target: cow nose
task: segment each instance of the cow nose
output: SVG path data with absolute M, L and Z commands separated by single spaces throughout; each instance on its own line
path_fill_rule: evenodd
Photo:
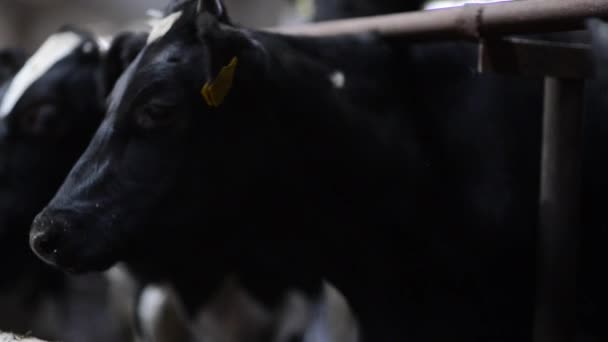
M 32 249 L 36 255 L 45 261 L 52 264 L 54 263 L 54 256 L 57 250 L 56 248 L 57 242 L 57 234 L 47 232 L 47 233 L 32 234 L 30 240 L 30 244 Z
M 69 222 L 61 216 L 56 214 L 51 215 L 45 211 L 37 216 L 34 220 L 30 234 L 30 246 L 34 253 L 44 261 L 52 265 L 56 264 L 58 252 L 63 239 L 63 234 L 69 229 Z

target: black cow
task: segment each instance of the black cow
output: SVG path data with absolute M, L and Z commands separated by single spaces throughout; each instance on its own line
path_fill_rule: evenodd
M 53 340 L 57 339 L 68 341 L 115 340 L 131 336 L 118 336 L 112 321 L 114 312 L 106 313 L 108 297 L 113 295 L 113 290 L 107 286 L 119 285 L 118 291 L 123 292 L 121 275 L 117 279 L 115 270 L 109 274 L 111 285 L 101 276 L 70 278 L 50 268 L 33 255 L 28 247 L 26 236 L 35 213 L 43 208 L 39 202 L 48 202 L 90 139 L 105 113 L 106 98 L 116 79 L 145 43 L 145 35 L 122 34 L 115 38 L 108 52 L 100 51 L 94 36 L 67 28 L 50 38 L 54 51 L 43 48 L 40 54 L 47 58 L 63 51 L 60 39 L 75 39 L 66 56 L 57 61 L 20 96 L 18 105 L 7 115 L 7 136 L 12 135 L 17 139 L 6 138 L 0 144 L 10 158 L 4 159 L 13 173 L 22 176 L 5 179 L 4 188 L 0 188 L 0 194 L 10 206 L 0 213 L 6 221 L 0 230 L 6 232 L 0 244 L 7 253 L 6 263 L 15 269 L 4 268 L 12 276 L 4 280 L 0 293 L 0 330 L 24 333 L 30 331 L 38 336 Z M 237 305 L 228 312 L 218 310 L 229 300 L 225 299 L 207 309 L 219 311 L 208 316 L 216 323 L 215 330 L 223 330 L 225 322 L 244 325 L 242 330 L 265 331 L 270 324 L 256 322 L 257 317 L 249 311 L 261 310 L 253 303 L 233 300 Z M 66 126 L 57 136 L 57 140 L 45 139 L 44 132 L 34 133 L 23 130 L 21 126 L 8 126 L 8 120 L 20 120 L 27 115 L 47 115 L 44 111 L 48 105 L 56 107 L 50 118 Z M 28 176 L 45 185 L 39 192 L 28 190 L 14 179 L 26 181 Z M 128 307 L 138 294 L 136 288 L 134 292 L 118 293 L 123 303 L 109 303 Z M 158 330 L 172 332 L 176 329 L 169 322 L 159 322 Z M 133 312 L 125 312 L 120 324 L 131 322 Z M 71 121 L 80 117 L 86 124 Z M 7 58 L 7 68 L 15 63 Z M 21 213 L 17 208 L 33 208 Z M 21 196 L 20 202 L 16 200 L 14 192 Z M 239 298 L 244 294 L 236 293 L 232 297 Z M 92 312 L 97 312 L 97 319 L 93 319 Z M 21 153 L 9 153 L 15 148 Z M 157 337 L 161 341 L 165 341 L 164 336 Z M 50 178 L 55 172 L 59 177 Z M 229 314 L 241 316 L 235 319 Z M 22 75 L 29 70 L 24 67 Z M 8 258 L 10 252 L 14 258 Z
M 112 95 L 109 113 L 90 145 L 50 204 L 35 220 L 29 239 L 34 250 L 45 262 L 76 272 L 102 270 L 123 259 L 146 281 L 169 280 L 193 310 L 228 272 L 236 272 L 245 286 L 269 305 L 286 287 L 295 285 L 315 293 L 324 277 L 342 291 L 351 302 L 361 322 L 364 336 L 371 341 L 434 341 L 443 339 L 497 341 L 529 341 L 533 314 L 535 242 L 538 191 L 541 97 L 542 83 L 473 73 L 474 49 L 446 45 L 398 47 L 373 35 L 327 38 L 289 37 L 242 29 L 231 25 L 219 1 L 183 2 L 157 29 L 149 43 L 122 77 Z M 205 277 L 196 277 L 196 269 L 205 269 Z
M 32 332 L 40 337 L 68 341 L 96 341 L 118 340 L 117 327 L 110 314 L 103 311 L 107 291 L 104 277 L 70 278 L 39 261 L 28 247 L 28 231 L 34 216 L 50 199 L 87 145 L 105 114 L 105 98 L 119 74 L 143 45 L 146 38 L 128 34 L 117 37 L 108 53 L 100 51 L 96 38 L 89 33 L 66 27 L 50 37 L 40 49 L 3 89 L 0 100 L 0 264 L 4 274 L 0 279 L 0 330 L 24 333 Z M 15 65 L 19 59 L 13 58 Z

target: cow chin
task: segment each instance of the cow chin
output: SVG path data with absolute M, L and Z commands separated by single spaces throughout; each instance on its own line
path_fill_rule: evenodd
M 113 246 L 101 236 L 97 236 L 78 222 L 77 215 L 64 211 L 55 211 L 47 208 L 34 219 L 30 233 L 30 247 L 37 256 L 45 262 L 67 272 L 77 274 L 92 272 L 104 271 L 113 266 L 118 260 Z

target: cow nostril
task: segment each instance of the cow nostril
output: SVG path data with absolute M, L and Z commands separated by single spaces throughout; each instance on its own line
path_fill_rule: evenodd
M 56 252 L 56 242 L 57 240 L 54 236 L 54 234 L 44 233 L 40 233 L 32 235 L 31 240 L 31 247 L 37 255 L 46 260 L 50 260 Z
M 30 237 L 30 245 L 35 254 L 48 263 L 54 263 L 59 246 L 61 235 L 65 230 L 66 225 L 63 221 L 43 213 L 36 217 L 32 226 Z

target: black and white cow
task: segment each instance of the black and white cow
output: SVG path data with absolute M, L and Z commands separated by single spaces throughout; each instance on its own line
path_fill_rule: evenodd
M 269 303 L 288 286 L 297 285 L 315 292 L 324 275 L 350 299 L 369 339 L 380 341 L 410 336 L 431 340 L 443 336 L 491 337 L 509 339 L 526 335 L 532 285 L 527 277 L 511 280 L 511 267 L 520 275 L 530 273 L 531 247 L 520 242 L 533 240 L 524 234 L 512 234 L 514 227 L 532 236 L 536 205 L 534 198 L 537 172 L 537 152 L 520 156 L 507 150 L 511 114 L 539 113 L 540 101 L 532 109 L 515 82 L 498 83 L 497 87 L 508 89 L 473 105 L 471 97 L 454 102 L 464 110 L 457 113 L 433 111 L 415 91 L 427 85 L 409 81 L 434 75 L 400 74 L 402 59 L 393 60 L 389 46 L 373 36 L 320 39 L 291 38 L 232 27 L 218 1 L 188 2 L 167 17 L 115 88 L 109 114 L 89 147 L 49 206 L 36 218 L 31 235 L 32 247 L 45 261 L 75 272 L 102 270 L 124 258 L 142 279 L 171 281 L 189 307 L 196 307 L 227 272 L 235 271 L 249 290 Z M 523 250 L 515 257 L 505 257 L 513 245 Z M 235 73 L 231 93 L 226 93 L 232 69 Z M 196 268 L 205 269 L 205 277 L 192 277 Z M 504 313 L 494 313 L 493 303 L 504 305 Z M 485 91 L 488 82 L 473 85 Z M 520 136 L 514 148 L 527 142 Z
M 130 302 L 135 300 L 138 289 L 125 289 L 124 271 L 114 270 L 107 275 L 112 280 L 109 285 L 103 276 L 91 276 L 83 278 L 68 278 L 40 262 L 29 250 L 26 237 L 35 212 L 41 209 L 40 201 L 48 201 L 63 178 L 50 178 L 47 169 L 66 174 L 82 151 L 105 113 L 105 98 L 115 81 L 145 42 L 145 35 L 122 34 L 114 39 L 109 51 L 101 51 L 96 38 L 86 33 L 67 29 L 50 37 L 19 75 L 25 86 L 9 88 L 9 96 L 18 97 L 19 106 L 6 115 L 12 119 L 27 115 L 37 115 L 49 105 L 56 107 L 50 118 L 68 126 L 59 135 L 71 149 L 67 149 L 52 140 L 44 140 L 44 135 L 21 131 L 21 126 L 7 126 L 8 132 L 19 138 L 15 141 L 8 140 L 2 141 L 4 150 L 23 149 L 22 145 L 31 145 L 32 150 L 44 149 L 44 159 L 27 161 L 29 157 L 39 158 L 28 150 L 10 154 L 13 159 L 6 159 L 15 174 L 29 172 L 22 178 L 31 177 L 46 185 L 40 192 L 31 192 L 12 179 L 5 179 L 5 188 L 0 191 L 11 206 L 1 213 L 4 218 L 15 217 L 1 227 L 6 233 L 0 242 L 0 246 L 15 246 L 11 249 L 3 248 L 15 258 L 6 261 L 15 267 L 15 271 L 4 268 L 12 276 L 6 279 L 0 295 L 0 330 L 24 333 L 30 331 L 41 337 L 71 341 L 114 340 L 131 336 L 117 336 L 111 320 L 92 320 L 91 312 L 105 313 L 107 297 L 116 294 L 123 300 L 123 316 L 118 316 L 120 324 L 131 322 Z M 215 324 L 205 324 L 202 330 L 208 340 L 215 341 L 221 336 L 228 336 L 224 321 L 243 326 L 242 331 L 265 331 L 271 324 L 259 321 L 256 304 L 228 298 L 240 298 L 244 295 L 236 290 L 208 309 L 214 313 L 207 315 Z M 166 303 L 158 312 L 137 313 L 145 327 L 143 341 L 172 341 L 168 336 L 185 333 L 176 326 L 175 318 L 162 310 L 176 310 Z M 17 55 L 6 52 L 6 68 L 15 64 Z M 232 341 L 252 340 L 235 333 Z M 21 202 L 11 200 L 18 189 L 22 197 Z M 73 118 L 81 118 L 89 124 L 71 123 Z M 141 301 L 143 307 L 150 307 L 147 295 Z M 219 310 L 229 302 L 235 303 L 234 308 Z M 19 207 L 34 209 L 24 213 L 16 212 Z M 179 322 L 185 326 L 195 327 L 194 322 Z M 158 314 L 162 318 L 145 319 Z M 210 334 L 211 328 L 216 330 L 215 337 Z M 152 285 L 151 293 L 158 293 Z
M 92 142 L 50 204 L 36 218 L 29 239 L 34 250 L 44 261 L 73 272 L 99 271 L 125 259 L 142 280 L 171 282 L 191 311 L 202 303 L 226 274 L 234 272 L 252 293 L 270 305 L 290 285 L 317 292 L 323 278 L 336 285 L 349 299 L 361 323 L 363 336 L 372 341 L 435 341 L 443 339 L 498 341 L 530 340 L 533 314 L 535 245 L 540 147 L 541 82 L 474 74 L 474 49 L 445 45 L 397 47 L 373 35 L 329 38 L 290 37 L 242 29 L 231 24 L 220 1 L 185 1 L 159 24 L 144 49 L 114 88 L 109 112 Z M 197 269 L 205 269 L 204 276 L 196 276 Z
M 117 340 L 130 337 L 132 317 L 135 313 L 132 307 L 140 285 L 131 281 L 124 269 L 115 269 L 103 276 L 67 277 L 43 264 L 29 250 L 26 237 L 34 214 L 15 212 L 18 207 L 33 207 L 32 212 L 42 209 L 37 201 L 48 201 L 60 184 L 60 180 L 49 178 L 46 170 L 56 168 L 59 174 L 62 167 L 66 175 L 71 165 L 66 165 L 69 159 L 53 161 L 65 157 L 64 153 L 73 153 L 72 163 L 93 135 L 95 124 L 99 124 L 105 112 L 105 98 L 115 81 L 145 42 L 145 35 L 123 34 L 116 37 L 107 51 L 100 46 L 97 39 L 87 33 L 67 29 L 51 36 L 20 73 L 21 81 L 27 84 L 17 89 L 21 94 L 15 94 L 15 87 L 10 88 L 12 96 L 18 97 L 19 107 L 6 115 L 12 118 L 27 115 L 36 115 L 48 105 L 56 107 L 52 118 L 67 126 L 60 137 L 73 145 L 74 152 L 57 145 L 53 140 L 43 140 L 44 136 L 20 131 L 21 126 L 7 126 L 7 132 L 19 138 L 15 141 L 2 141 L 5 152 L 29 144 L 33 150 L 45 148 L 44 143 L 50 144 L 43 159 L 20 164 L 31 156 L 29 150 L 7 155 L 6 161 L 17 174 L 24 172 L 55 190 L 28 193 L 23 185 L 6 179 L 1 193 L 9 204 L 14 191 L 21 189 L 22 202 L 13 203 L 1 213 L 4 218 L 15 217 L 0 229 L 6 232 L 0 241 L 0 246 L 14 257 L 5 263 L 15 266 L 15 270 L 4 268 L 11 277 L 6 278 L 0 292 L 0 330 L 25 333 L 30 332 L 42 337 L 67 341 Z M 265 331 L 270 323 L 257 323 L 256 304 L 229 298 L 240 298 L 245 295 L 235 290 L 208 308 L 214 314 L 205 315 L 215 324 L 206 324 L 202 330 L 209 341 L 217 341 L 220 335 L 227 336 L 225 321 L 244 326 L 241 330 Z M 174 299 L 156 312 L 138 313 L 146 332 L 155 331 L 142 337 L 144 341 L 172 341 L 168 336 L 184 333 L 175 324 L 175 318 L 169 314 L 177 309 L 171 306 L 178 299 Z M 7 70 L 19 71 L 16 65 L 18 55 L 10 50 L 0 54 Z M 89 120 L 89 126 L 70 122 L 74 116 Z M 144 296 L 141 302 L 144 307 L 150 307 L 149 296 Z M 227 302 L 236 303 L 233 308 L 220 310 Z M 236 332 L 232 341 L 253 340 L 240 337 Z M 90 312 L 97 312 L 102 319 L 94 320 Z M 194 322 L 179 322 L 185 326 L 195 327 Z M 113 323 L 120 324 L 123 331 L 117 332 Z M 119 312 L 110 311 L 114 306 L 118 306 Z M 31 171 L 25 167 L 32 163 Z M 209 334 L 212 328 L 216 336 Z M 118 332 L 127 336 L 116 336 Z M 154 316 L 152 320 L 144 319 Z
M 4 275 L 0 279 L 0 330 L 22 333 L 31 332 L 40 337 L 68 341 L 96 341 L 119 340 L 129 336 L 122 336 L 122 322 L 117 322 L 106 309 L 107 284 L 102 276 L 71 278 L 41 263 L 29 249 L 28 231 L 35 214 L 48 202 L 87 145 L 105 114 L 105 99 L 121 70 L 131 61 L 146 38 L 126 33 L 116 38 L 110 51 L 101 51 L 97 38 L 86 32 L 67 27 L 49 37 L 7 84 L 0 95 L 0 267 Z

